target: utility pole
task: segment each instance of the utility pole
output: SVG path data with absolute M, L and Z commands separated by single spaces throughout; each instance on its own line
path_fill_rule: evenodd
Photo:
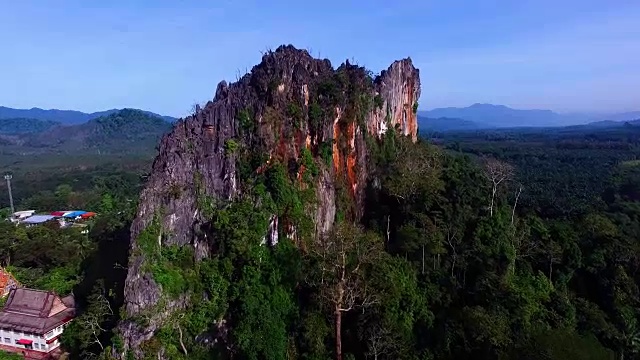
M 11 183 L 12 175 L 10 174 L 6 174 L 4 177 L 7 182 L 7 186 L 9 195 L 10 207 L 12 216 L 15 211 L 12 194 Z

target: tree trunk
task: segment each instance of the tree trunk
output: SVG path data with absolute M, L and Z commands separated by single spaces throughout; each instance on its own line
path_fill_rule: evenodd
M 389 243 L 390 239 L 390 214 L 387 218 L 387 227 L 386 231 L 387 243 Z
M 451 276 L 453 279 L 454 275 L 455 266 L 456 264 L 456 259 L 458 257 L 454 255 L 453 258 L 451 270 Z
M 492 193 L 490 209 L 490 215 L 492 218 L 493 214 L 494 200 L 497 190 L 495 184 L 492 190 Z
M 513 226 L 514 220 L 516 207 L 522 190 L 522 186 L 520 186 L 518 192 L 517 192 L 513 208 L 512 210 L 511 223 Z
M 466 266 L 465 269 L 463 272 L 463 286 L 462 284 L 463 289 L 466 288 Z
M 425 271 L 425 248 L 423 244 L 422 249 L 422 275 L 424 275 Z
M 335 330 L 336 342 L 335 346 L 336 346 L 335 350 L 336 354 L 336 360 L 342 360 L 342 354 L 341 331 L 341 316 L 342 314 L 339 308 L 339 306 L 336 306 L 335 313 Z

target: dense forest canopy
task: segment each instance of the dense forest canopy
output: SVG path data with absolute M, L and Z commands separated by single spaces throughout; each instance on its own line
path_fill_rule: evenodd
M 146 346 L 164 346 L 166 358 L 220 358 L 261 359 L 327 359 L 335 356 L 338 335 L 344 358 L 405 359 L 634 359 L 638 353 L 638 278 L 640 226 L 640 167 L 638 161 L 638 131 L 630 129 L 613 133 L 577 133 L 561 137 L 546 132 L 498 137 L 487 133 L 448 135 L 431 146 L 428 139 L 414 144 L 393 134 L 371 156 L 379 180 L 368 189 L 366 212 L 361 224 L 344 223 L 335 229 L 332 246 L 295 244 L 283 237 L 275 247 L 261 246 L 269 212 L 256 210 L 257 200 L 279 208 L 305 201 L 305 194 L 276 167 L 256 183 L 254 197 L 212 211 L 212 232 L 219 234 L 219 251 L 216 257 L 197 263 L 185 248 L 169 248 L 157 253 L 151 269 L 171 294 L 194 292 L 206 294 L 206 299 L 183 311 Z M 74 289 L 82 309 L 79 318 L 65 335 L 65 347 L 76 358 L 110 357 L 109 347 L 118 347 L 118 338 L 112 331 L 119 317 L 127 255 L 127 235 L 141 181 L 139 176 L 99 174 L 90 185 L 52 184 L 24 196 L 20 207 L 45 208 L 76 206 L 101 212 L 88 236 L 48 227 L 24 229 L 5 224 L 0 232 L 1 261 L 26 285 L 64 292 Z M 213 324 L 227 313 L 226 346 L 210 345 L 220 329 Z M 51 240 L 57 244 L 54 252 L 39 252 L 42 247 L 51 248 Z M 335 323 L 337 312 L 342 316 L 338 332 Z

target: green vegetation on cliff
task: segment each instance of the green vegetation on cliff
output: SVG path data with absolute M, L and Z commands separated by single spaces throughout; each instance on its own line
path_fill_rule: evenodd
M 616 142 L 610 136 L 547 140 L 557 151 L 541 152 L 538 143 L 522 142 L 489 143 L 483 135 L 460 144 L 417 141 L 399 134 L 412 126 L 408 120 L 416 103 L 397 105 L 375 96 L 390 90 L 363 68 L 346 63 L 334 71 L 327 62 L 318 62 L 294 49 L 285 48 L 264 56 L 263 62 L 236 85 L 218 87 L 221 102 L 203 110 L 212 125 L 206 125 L 204 140 L 223 139 L 192 163 L 212 161 L 216 169 L 236 167 L 238 176 L 237 191 L 210 199 L 203 183 L 214 187 L 232 174 L 197 173 L 194 179 L 198 213 L 204 217 L 197 225 L 192 239 L 181 240 L 183 248 L 208 249 L 209 255 L 188 265 L 186 259 L 192 252 L 173 245 L 171 234 L 159 236 L 163 229 L 148 228 L 137 241 L 143 252 L 144 271 L 133 276 L 151 276 L 160 289 L 161 298 L 122 323 L 119 329 L 130 346 L 127 356 L 155 358 L 159 355 L 177 359 L 233 358 L 238 359 L 510 359 L 542 357 L 552 359 L 632 357 L 637 355 L 638 286 L 637 265 L 638 214 L 633 161 L 637 159 L 638 138 L 615 135 L 628 146 L 606 146 Z M 129 327 L 139 314 L 156 313 L 147 326 Z M 541 205 L 551 198 L 566 205 L 565 212 L 554 212 Z M 592 152 L 594 145 L 601 165 L 597 178 L 585 174 L 596 166 Z M 368 134 L 366 129 L 381 129 L 380 118 L 387 120 L 386 134 Z M 295 71 L 292 76 L 278 67 L 276 59 Z M 183 134 L 173 135 L 164 143 L 184 141 Z M 153 187 L 166 188 L 158 171 Z M 155 336 L 136 344 L 151 328 Z M 568 187 L 587 182 L 589 191 Z M 401 76 L 385 82 L 411 83 Z M 163 152 L 179 151 L 181 147 L 167 145 Z M 165 206 L 154 198 L 145 205 Z M 405 72 L 417 77 L 407 62 Z M 164 168 L 173 164 L 169 159 L 162 159 Z M 177 204 L 164 197 L 169 207 Z
M 282 80 L 287 74 L 264 65 L 255 68 L 256 76 L 242 80 L 244 99 L 258 97 L 260 104 L 241 104 L 226 112 L 224 126 L 196 123 L 187 137 L 205 129 L 204 138 L 166 137 L 162 153 L 177 159 L 189 157 L 181 170 L 160 157 L 140 210 L 162 209 L 137 236 L 128 266 L 101 259 L 104 249 L 129 225 L 127 217 L 117 217 L 114 204 L 122 204 L 129 190 L 100 192 L 100 206 L 119 220 L 102 225 L 85 262 L 76 256 L 64 260 L 77 265 L 64 276 L 77 272 L 85 276 L 65 285 L 82 288 L 79 318 L 65 335 L 64 343 L 75 358 L 101 357 L 193 359 L 558 359 L 635 359 L 640 355 L 637 323 L 640 316 L 638 264 L 640 169 L 637 165 L 640 138 L 634 128 L 623 133 L 575 134 L 564 137 L 518 133 L 506 138 L 492 134 L 449 134 L 450 138 L 413 142 L 393 126 L 379 139 L 362 128 L 363 117 L 370 111 L 382 110 L 388 122 L 398 114 L 372 91 L 378 84 L 365 69 L 347 64 L 334 71 L 325 62 L 313 62 L 319 75 L 298 66 L 296 87 Z M 122 307 L 122 280 L 91 269 L 92 262 L 107 262 L 113 269 L 140 267 L 130 278 L 143 279 L 141 297 L 160 295 L 158 300 L 136 299 Z M 193 236 L 185 239 L 163 228 L 167 223 L 194 219 Z M 238 190 L 214 197 L 205 185 L 226 191 L 220 184 L 236 176 Z M 61 266 L 42 261 L 32 266 L 47 274 Z M 179 216 L 162 212 L 178 203 L 188 210 Z M 323 215 L 334 226 L 320 237 Z M 310 100 L 300 95 L 287 89 L 307 89 Z M 283 57 L 300 53 L 285 48 Z M 69 188 L 57 192 L 68 200 Z M 219 94 L 234 90 L 220 85 Z M 411 117 L 411 103 L 405 109 Z
M 150 272 L 165 290 L 168 299 L 184 295 L 192 297 L 191 306 L 171 316 L 144 349 L 150 355 L 164 348 L 166 358 L 202 359 L 232 353 L 239 359 L 323 359 L 336 356 L 336 308 L 341 312 L 340 335 L 344 357 L 406 358 L 609 359 L 615 356 L 633 359 L 637 353 L 638 281 L 636 274 L 640 167 L 634 166 L 640 137 L 628 132 L 617 140 L 633 146 L 613 146 L 611 137 L 604 141 L 577 135 L 571 136 L 571 149 L 551 136 L 545 141 L 565 148 L 561 151 L 541 154 L 531 161 L 539 143 L 488 140 L 482 136 L 461 141 L 453 136 L 444 149 L 395 137 L 392 132 L 372 151 L 378 182 L 368 190 L 365 216 L 360 227 L 341 224 L 331 236 L 339 247 L 292 240 L 282 235 L 275 247 L 261 245 L 273 214 L 299 214 L 304 219 L 305 189 L 278 165 L 262 175 L 253 175 L 252 190 L 245 199 L 214 208 L 207 234 L 214 237 L 215 257 L 194 263 L 191 251 L 173 246 L 156 248 L 158 233 L 149 228 Z M 66 292 L 73 287 L 81 308 L 79 319 L 65 336 L 65 347 L 77 358 L 102 353 L 101 346 L 122 346 L 110 333 L 121 311 L 124 260 L 105 259 L 104 255 L 126 239 L 129 221 L 116 213 L 131 207 L 126 200 L 138 193 L 136 178 L 98 175 L 92 187 L 79 190 L 65 186 L 29 196 L 23 202 L 38 207 L 78 206 L 104 213 L 92 227 L 88 238 L 44 227 L 25 229 L 10 226 L 2 231 L 2 260 L 24 284 Z M 475 158 L 479 153 L 515 165 L 508 181 L 498 185 L 492 216 L 489 159 Z M 552 196 L 576 211 L 565 214 L 537 204 Z M 570 159 L 581 159 L 568 168 L 557 165 L 547 178 L 527 176 Z M 567 185 L 584 182 L 588 186 L 581 198 L 564 190 Z M 592 176 L 594 152 L 601 160 L 598 180 Z M 323 161 L 303 155 L 299 164 L 320 166 Z M 341 288 L 352 293 L 337 308 Z M 215 337 L 225 341 L 224 346 L 205 345 Z M 91 332 L 98 324 L 105 332 L 98 332 L 99 346 Z M 54 253 L 37 251 L 55 242 Z M 335 269 L 345 270 L 345 278 L 335 276 Z M 530 161 L 514 161 L 526 154 Z
M 144 348 L 148 354 L 164 349 L 171 358 L 209 358 L 212 353 L 235 354 L 236 358 L 252 359 L 329 358 L 341 351 L 343 356 L 389 358 L 490 358 L 611 359 L 615 353 L 632 359 L 636 351 L 633 339 L 635 332 L 637 282 L 633 275 L 635 252 L 637 185 L 640 173 L 626 161 L 610 168 L 610 181 L 605 181 L 604 208 L 591 208 L 576 217 L 543 217 L 518 197 L 521 166 L 512 171 L 500 160 L 477 161 L 466 155 L 451 153 L 421 142 L 415 144 L 390 132 L 387 141 L 373 151 L 381 187 L 370 189 L 362 227 L 339 222 L 328 243 L 297 242 L 282 236 L 275 247 L 262 245 L 272 214 L 294 213 L 303 190 L 277 166 L 256 179 L 251 197 L 227 205 L 215 212 L 209 234 L 215 237 L 216 256 L 185 269 L 198 269 L 197 287 L 185 292 L 200 298 L 166 325 Z M 497 189 L 492 209 L 491 164 L 505 167 L 509 176 Z M 202 341 L 203 336 L 215 336 L 223 327 L 225 347 L 207 347 Z M 621 158 L 635 155 L 615 152 Z

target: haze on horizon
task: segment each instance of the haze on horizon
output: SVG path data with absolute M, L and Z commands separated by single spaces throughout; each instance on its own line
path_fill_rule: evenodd
M 520 108 L 550 109 L 561 112 L 618 112 L 639 110 L 637 86 L 640 81 L 640 2 L 621 0 L 512 1 L 500 0 L 404 1 L 400 3 L 360 0 L 352 2 L 329 0 L 322 3 L 310 3 L 288 0 L 272 2 L 267 8 L 256 1 L 221 1 L 208 5 L 195 1 L 147 0 L 134 2 L 122 0 L 91 4 L 77 0 L 60 2 L 0 0 L 0 42 L 4 54 L 0 58 L 0 106 L 70 109 L 90 112 L 114 108 L 133 107 L 173 116 L 184 116 L 195 102 L 201 103 L 211 99 L 220 80 L 234 81 L 238 72 L 243 73 L 261 60 L 260 51 L 283 44 L 310 49 L 313 55 L 329 58 L 335 66 L 349 58 L 377 73 L 398 58 L 410 56 L 421 72 L 422 88 L 421 109 L 491 103 Z

